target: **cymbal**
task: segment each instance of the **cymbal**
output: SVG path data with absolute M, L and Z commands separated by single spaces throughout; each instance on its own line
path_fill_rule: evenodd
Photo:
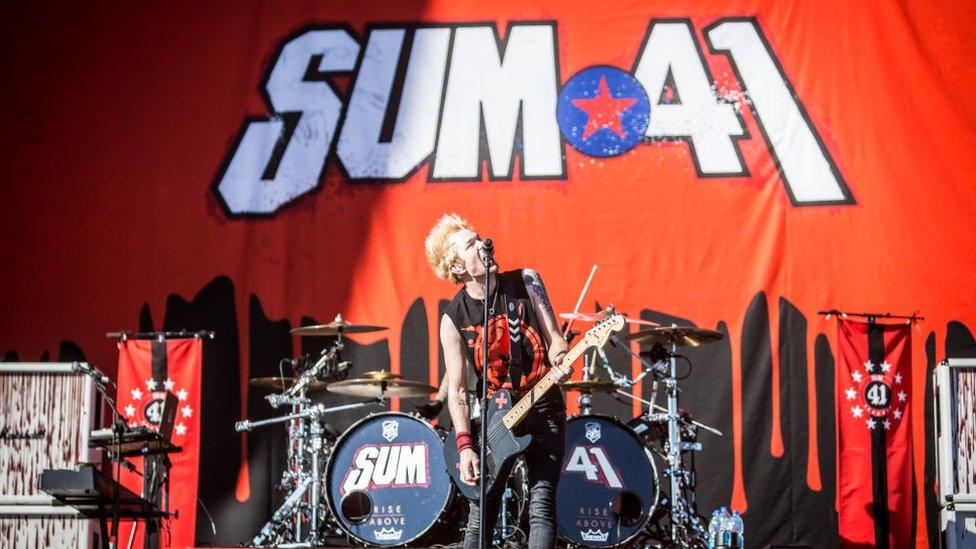
M 327 392 L 365 398 L 392 397 L 408 398 L 415 397 L 424 397 L 437 392 L 437 388 L 419 382 L 395 379 L 386 379 L 354 378 L 329 384 Z
M 625 335 L 625 339 L 646 344 L 658 343 L 664 345 L 676 344 L 697 347 L 704 343 L 709 343 L 723 339 L 725 335 L 720 332 L 713 330 L 691 327 L 676 327 L 660 326 Z
M 401 377 L 401 375 L 396 373 L 390 372 L 383 370 L 377 371 L 369 371 L 363 372 L 361 377 L 370 379 L 375 380 L 386 380 L 397 379 Z
M 606 319 L 609 315 L 602 311 L 593 315 L 582 313 L 560 313 L 558 317 L 565 319 L 586 322 L 599 322 Z M 658 323 L 641 319 L 624 316 L 625 323 L 648 326 L 661 326 Z
M 291 329 L 291 333 L 301 336 L 335 336 L 341 334 L 348 334 L 365 333 L 381 331 L 389 328 L 383 326 L 361 325 L 351 323 L 343 319 L 340 313 L 331 323 L 300 327 Z
M 589 393 L 596 392 L 613 392 L 619 388 L 616 384 L 599 378 L 587 380 L 581 380 L 565 381 L 561 383 L 562 387 L 566 390 L 573 391 L 577 391 Z
M 269 376 L 271 377 L 258 377 L 250 379 L 250 385 L 262 389 L 273 391 L 283 391 L 292 385 L 299 378 L 289 377 Z M 325 390 L 328 383 L 320 380 L 312 380 L 306 387 L 306 392 L 316 392 Z

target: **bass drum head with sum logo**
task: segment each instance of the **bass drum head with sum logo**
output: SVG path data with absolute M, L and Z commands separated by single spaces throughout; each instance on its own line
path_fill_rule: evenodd
M 369 416 L 351 426 L 338 440 L 326 468 L 329 507 L 344 531 L 360 543 L 373 546 L 388 546 L 403 545 L 419 538 L 432 528 L 447 508 L 452 495 L 452 486 L 446 471 L 441 437 L 428 423 L 405 414 L 390 412 Z
M 632 431 L 613 418 L 592 415 L 572 418 L 567 422 L 565 454 L 557 494 L 557 523 L 559 537 L 572 544 L 588 547 L 611 547 L 625 544 L 642 531 L 652 515 L 658 501 L 658 489 L 656 468 L 649 452 Z

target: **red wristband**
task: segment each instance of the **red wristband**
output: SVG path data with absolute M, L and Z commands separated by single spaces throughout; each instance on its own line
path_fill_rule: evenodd
M 473 438 L 470 432 L 466 431 L 456 433 L 456 447 L 459 454 L 466 449 L 473 448 Z

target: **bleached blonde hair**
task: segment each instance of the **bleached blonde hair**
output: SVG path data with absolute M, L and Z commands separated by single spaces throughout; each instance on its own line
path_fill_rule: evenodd
M 428 234 L 425 240 L 425 250 L 428 263 L 438 277 L 456 283 L 462 283 L 463 279 L 451 271 L 451 267 L 458 259 L 456 252 L 452 249 L 449 239 L 456 232 L 466 229 L 472 229 L 469 223 L 456 213 L 452 212 L 443 215 L 435 224 Z

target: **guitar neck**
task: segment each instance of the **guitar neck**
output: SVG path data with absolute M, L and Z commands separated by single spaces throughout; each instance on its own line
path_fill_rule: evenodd
M 528 394 L 521 398 L 505 415 L 501 420 L 508 429 L 513 428 L 522 421 L 534 403 L 542 397 L 544 393 L 557 383 L 558 373 L 554 368 L 535 384 Z M 585 340 L 576 344 L 564 357 L 562 364 L 567 366 L 575 362 L 579 357 L 589 346 Z

